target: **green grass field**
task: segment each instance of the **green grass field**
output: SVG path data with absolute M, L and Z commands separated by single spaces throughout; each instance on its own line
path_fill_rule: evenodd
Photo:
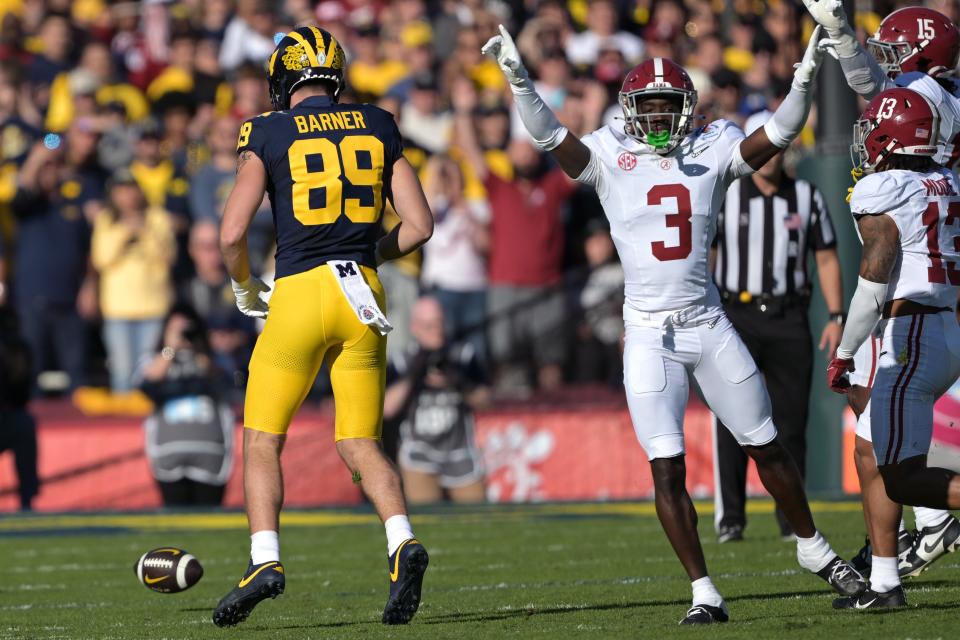
M 211 623 L 211 608 L 239 577 L 246 564 L 248 539 L 242 513 L 12 517 L 0 521 L 0 638 L 113 638 L 497 638 L 518 637 L 665 638 L 670 637 L 879 639 L 956 637 L 960 624 L 960 555 L 945 557 L 919 579 L 907 582 L 909 609 L 892 613 L 833 611 L 827 585 L 797 567 L 794 544 L 782 542 L 777 536 L 769 502 L 755 502 L 746 541 L 720 546 L 714 542 L 708 505 L 701 505 L 701 529 L 712 577 L 727 600 L 732 620 L 726 626 L 710 628 L 681 628 L 676 625 L 689 604 L 690 588 L 648 504 L 556 505 L 430 510 L 414 517 L 415 528 L 432 555 L 419 614 L 408 627 L 384 627 L 379 621 L 387 587 L 384 537 L 380 524 L 365 511 L 314 511 L 285 513 L 282 547 L 288 590 L 278 600 L 262 602 L 245 624 L 221 631 Z M 182 594 L 164 595 L 146 590 L 136 579 L 131 568 L 140 554 L 152 547 L 180 545 L 201 559 L 206 573 L 198 586 Z M 819 525 L 839 552 L 849 557 L 862 543 L 862 519 L 856 503 L 819 503 L 814 506 Z

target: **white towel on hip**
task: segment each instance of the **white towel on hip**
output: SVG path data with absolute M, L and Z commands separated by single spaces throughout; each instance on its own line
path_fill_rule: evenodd
M 363 277 L 359 265 L 354 261 L 346 261 L 334 260 L 327 263 L 332 271 L 347 301 L 356 314 L 361 323 L 372 326 L 382 335 L 387 335 L 393 328 L 382 311 L 379 307 L 371 289 Z

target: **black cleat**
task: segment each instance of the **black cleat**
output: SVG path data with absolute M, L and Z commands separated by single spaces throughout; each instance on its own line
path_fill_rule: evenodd
M 865 578 L 869 578 L 872 568 L 872 546 L 869 537 L 865 537 L 864 545 L 850 561 L 850 565 Z M 897 550 L 899 558 L 900 577 L 905 577 L 904 570 L 909 561 L 908 558 L 916 532 L 912 534 L 902 529 L 898 535 L 898 546 Z
M 691 606 L 685 616 L 679 623 L 681 625 L 694 625 L 703 624 L 724 623 L 729 620 L 728 612 L 725 603 L 718 607 L 702 604 Z
M 420 604 L 423 578 L 429 562 L 428 554 L 422 544 L 415 539 L 409 539 L 401 544 L 394 555 L 388 558 L 388 566 L 390 581 L 390 594 L 383 613 L 382 622 L 386 624 L 407 624 L 416 613 Z
M 910 546 L 904 551 L 899 550 L 899 560 L 898 567 L 900 577 L 916 577 L 929 568 L 932 563 L 944 555 L 957 549 L 960 545 L 960 522 L 952 515 L 939 525 L 935 527 L 927 527 L 915 532 L 912 537 Z
M 904 589 L 899 585 L 889 591 L 881 593 L 868 589 L 857 596 L 838 598 L 833 601 L 833 609 L 893 609 L 907 606 Z
M 722 544 L 730 542 L 742 541 L 744 539 L 743 532 L 743 527 L 738 525 L 730 525 L 726 526 L 721 526 L 718 532 L 717 539 L 718 543 Z
M 858 553 L 850 560 L 850 566 L 864 577 L 869 577 L 872 567 L 872 547 L 868 536 Z
M 898 535 L 897 550 L 898 556 L 903 557 L 909 552 L 913 544 L 915 538 L 918 534 L 916 530 L 912 532 L 908 532 L 905 530 L 899 530 Z
M 833 560 L 820 570 L 815 573 L 827 582 L 840 596 L 854 597 L 858 596 L 868 588 L 868 582 L 852 566 L 836 555 Z
M 259 602 L 267 598 L 275 598 L 284 592 L 285 584 L 284 567 L 278 562 L 272 561 L 256 565 L 250 564 L 244 576 L 233 590 L 221 599 L 213 613 L 213 622 L 220 627 L 232 626 L 244 621 Z

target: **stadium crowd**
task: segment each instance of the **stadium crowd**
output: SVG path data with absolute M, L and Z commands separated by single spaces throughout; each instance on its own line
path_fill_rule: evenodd
M 176 302 L 194 307 L 208 327 L 211 359 L 234 387 L 240 388 L 258 327 L 237 311 L 218 249 L 218 219 L 234 178 L 236 135 L 241 122 L 270 108 L 263 69 L 276 35 L 304 22 L 320 24 L 338 38 L 348 54 L 347 87 L 340 100 L 373 102 L 395 113 L 410 161 L 420 173 L 437 222 L 435 236 L 419 255 L 380 267 L 395 328 L 388 347 L 395 360 L 411 343 L 409 315 L 419 295 L 429 292 L 441 303 L 449 337 L 470 341 L 495 371 L 500 392 L 526 394 L 533 388 L 554 389 L 565 381 L 616 381 L 621 370 L 619 317 L 623 280 L 596 195 L 562 176 L 532 144 L 511 108 L 509 91 L 495 62 L 479 50 L 501 21 L 514 33 L 539 91 L 568 128 L 582 135 L 618 117 L 617 93 L 626 70 L 647 56 L 668 56 L 686 65 L 699 91 L 698 112 L 710 120 L 721 117 L 739 121 L 771 105 L 788 89 L 793 63 L 802 55 L 803 7 L 797 3 L 693 0 L 383 1 L 236 0 L 112 2 L 101 0 L 7 0 L 0 5 L 0 305 L 11 305 L 33 353 L 35 371 L 60 370 L 67 375 L 44 383 L 72 389 L 106 383 L 121 396 L 137 384 L 145 357 L 161 351 L 164 320 Z M 269 275 L 272 269 L 272 225 L 266 200 L 250 234 L 253 272 Z M 857 15 L 862 31 L 871 31 L 889 6 Z M 936 2 L 937 9 L 957 18 L 956 2 Z M 801 143 L 813 143 L 809 127 Z M 388 210 L 384 225 L 396 224 Z

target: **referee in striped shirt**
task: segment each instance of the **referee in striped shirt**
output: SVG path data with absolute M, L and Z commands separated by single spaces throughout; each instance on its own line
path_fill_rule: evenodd
M 728 190 L 725 205 L 720 214 L 715 241 L 714 276 L 722 296 L 727 315 L 743 339 L 765 378 L 780 439 L 795 459 L 802 474 L 805 469 L 805 437 L 812 368 L 812 338 L 807 318 L 810 291 L 807 256 L 812 252 L 830 319 L 820 338 L 819 347 L 831 357 L 841 337 L 844 319 L 842 283 L 834 230 L 820 192 L 806 181 L 792 179 L 783 172 L 783 155 L 779 154 L 750 176 L 739 179 Z M 718 423 L 715 430 L 715 525 L 720 543 L 742 539 L 745 520 L 745 496 L 747 456 L 727 429 Z M 745 129 L 747 136 L 765 123 L 772 113 L 764 111 L 749 117 Z M 781 512 L 776 514 L 783 537 L 793 534 Z

